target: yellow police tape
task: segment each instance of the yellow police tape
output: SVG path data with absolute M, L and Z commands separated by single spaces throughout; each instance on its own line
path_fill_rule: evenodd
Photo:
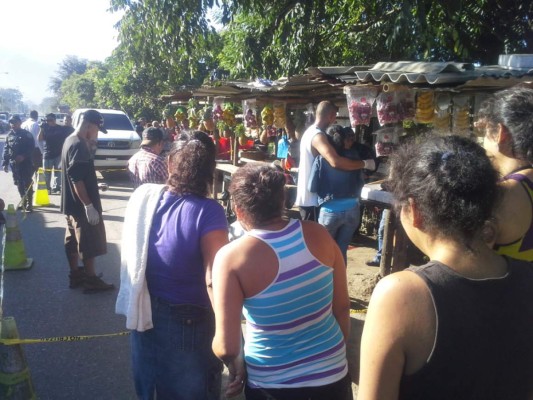
M 105 337 L 124 336 L 130 334 L 130 331 L 121 332 L 109 334 L 93 335 L 69 336 L 53 337 L 49 338 L 29 339 L 0 339 L 0 344 L 7 345 L 33 344 L 40 343 L 53 343 L 62 342 L 81 341 Z M 360 310 L 350 310 L 350 314 L 366 313 L 367 309 L 362 309 Z
M 39 343 L 67 342 L 74 341 L 79 341 L 88 340 L 96 338 L 108 337 L 129 335 L 131 331 L 126 331 L 122 332 L 109 334 L 93 335 L 71 336 L 66 336 L 46 338 L 32 339 L 0 339 L 0 344 L 7 345 L 32 344 Z
M 106 169 L 99 169 L 99 168 L 95 170 L 99 172 L 108 172 L 121 171 L 125 171 L 128 169 L 124 168 L 120 168 Z M 53 172 L 53 171 L 57 172 L 61 172 L 63 170 L 60 168 L 54 169 L 42 168 L 43 172 Z

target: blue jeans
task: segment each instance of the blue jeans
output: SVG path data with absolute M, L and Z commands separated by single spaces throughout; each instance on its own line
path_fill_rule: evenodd
M 378 250 L 373 260 L 379 263 L 380 263 L 382 254 L 383 240 L 384 236 L 385 220 L 389 212 L 389 210 L 387 209 L 383 209 L 382 213 L 378 230 L 377 238 L 378 244 Z
M 347 250 L 356 229 L 359 224 L 360 216 L 360 208 L 358 202 L 356 206 L 348 210 L 335 212 L 326 211 L 321 206 L 319 214 L 318 222 L 326 228 L 338 245 L 346 263 L 347 261 Z
M 222 364 L 210 350 L 215 328 L 213 311 L 209 308 L 193 305 L 172 305 L 156 297 L 152 297 L 152 316 L 154 328 L 144 332 L 132 331 L 131 338 L 133 374 L 138 398 L 144 400 L 153 400 L 157 394 L 157 400 L 216 400 L 220 398 Z
M 43 159 L 43 165 L 45 176 L 46 186 L 49 191 L 53 189 L 56 190 L 60 190 L 61 180 L 61 171 L 59 170 L 61 161 L 61 156 L 49 159 Z M 54 171 L 54 181 L 51 187 L 52 167 Z

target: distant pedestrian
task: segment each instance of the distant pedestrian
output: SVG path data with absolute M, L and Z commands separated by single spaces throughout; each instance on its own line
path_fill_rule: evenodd
M 33 192 L 32 183 L 32 176 L 34 172 L 32 161 L 32 156 L 35 146 L 34 136 L 28 131 L 21 128 L 21 119 L 17 116 L 12 116 L 9 121 L 11 128 L 7 135 L 4 148 L 2 160 L 2 167 L 7 174 L 10 166 L 12 173 L 15 186 L 16 185 L 22 200 L 21 208 L 28 212 L 32 211 Z
M 46 122 L 41 123 L 38 139 L 43 141 L 43 167 L 45 175 L 46 186 L 49 194 L 54 193 L 59 193 L 61 189 L 61 171 L 60 167 L 62 147 L 68 134 L 64 126 L 61 126 L 56 123 L 56 116 L 52 113 L 46 114 Z
M 164 145 L 162 129 L 152 127 L 144 130 L 140 149 L 136 154 L 132 156 L 128 162 L 128 170 L 134 189 L 145 183 L 166 183 L 168 176 L 168 168 L 166 160 L 161 154 Z
M 61 202 L 61 211 L 67 216 L 67 228 L 65 242 L 65 249 L 70 268 L 69 287 L 74 288 L 84 286 L 84 293 L 89 293 L 114 289 L 114 285 L 106 283 L 96 274 L 94 266 L 94 258 L 107 253 L 105 228 L 102 217 L 102 209 L 94 163 L 94 156 L 97 146 L 98 131 L 107 132 L 103 126 L 104 121 L 100 113 L 95 110 L 88 110 L 83 113 L 81 124 L 66 140 L 63 147 L 61 159 L 61 164 L 63 168 Z M 78 267 L 79 258 L 81 258 L 84 268 Z
M 22 123 L 21 128 L 26 130 L 30 132 L 33 136 L 35 141 L 35 149 L 32 155 L 32 163 L 36 172 L 42 165 L 43 143 L 38 140 L 38 136 L 40 128 L 38 118 L 38 113 L 36 110 L 32 110 L 28 119 Z

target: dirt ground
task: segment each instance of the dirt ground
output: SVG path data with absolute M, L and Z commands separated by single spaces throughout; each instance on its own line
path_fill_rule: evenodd
M 356 234 L 348 251 L 347 273 L 349 293 L 351 301 L 351 330 L 347 348 L 347 355 L 349 367 L 349 371 L 352 381 L 352 387 L 355 399 L 357 398 L 357 394 L 359 378 L 359 366 L 360 344 L 364 322 L 365 313 L 361 311 L 366 309 L 374 287 L 379 279 L 379 267 L 370 267 L 365 264 L 365 261 L 372 259 L 376 253 L 377 247 L 377 241 L 371 238 Z

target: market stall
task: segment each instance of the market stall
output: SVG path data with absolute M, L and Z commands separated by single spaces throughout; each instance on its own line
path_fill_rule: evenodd
M 198 123 L 200 128 L 213 133 L 219 150 L 220 163 L 217 167 L 217 182 L 222 182 L 232 174 L 231 168 L 250 162 L 281 160 L 281 167 L 296 178 L 297 160 L 292 159 L 287 147 L 314 119 L 314 107 L 322 100 L 332 100 L 339 108 L 337 123 L 351 126 L 360 142 L 373 147 L 380 162 L 378 170 L 369 175 L 369 184 L 363 189 L 362 204 L 377 209 L 390 208 L 390 201 L 375 200 L 375 196 L 383 196 L 383 190 L 370 182 L 387 178 L 388 157 L 402 140 L 430 129 L 440 135 L 454 134 L 475 137 L 474 120 L 480 104 L 494 91 L 533 80 L 533 66 L 523 62 L 531 57 L 501 57 L 499 66 L 478 66 L 468 63 L 438 62 L 412 62 L 378 63 L 372 66 L 326 67 L 309 68 L 308 73 L 272 81 L 261 79 L 250 81 L 222 81 L 190 91 L 187 106 L 181 113 L 182 122 L 187 115 L 189 127 Z M 406 239 L 393 210 L 386 228 L 386 243 L 382 268 L 383 275 L 406 267 L 409 263 L 405 253 Z M 167 96 L 165 100 L 172 101 L 173 96 Z M 175 94 L 176 99 L 184 94 Z

